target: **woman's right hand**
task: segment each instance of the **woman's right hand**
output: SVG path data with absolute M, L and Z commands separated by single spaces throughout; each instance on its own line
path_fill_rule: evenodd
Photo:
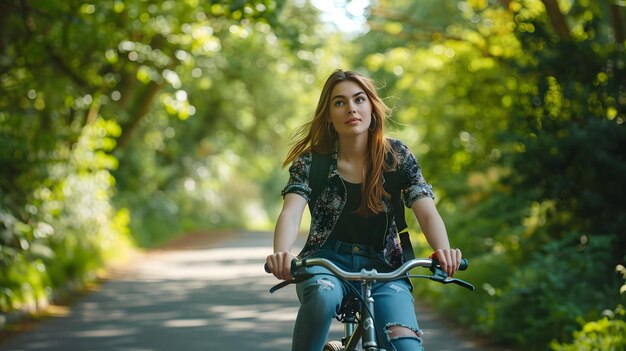
M 267 256 L 266 261 L 267 265 L 269 269 L 276 278 L 283 280 L 288 280 L 292 278 L 291 271 L 291 261 L 296 257 L 289 252 L 277 252 L 277 253 Z

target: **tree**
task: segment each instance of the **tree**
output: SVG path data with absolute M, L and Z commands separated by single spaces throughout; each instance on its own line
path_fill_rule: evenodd
M 232 103 L 245 102 L 244 96 L 271 88 L 268 77 L 279 69 L 278 64 L 259 74 L 251 63 L 274 60 L 285 55 L 287 65 L 300 64 L 295 52 L 308 46 L 303 38 L 318 18 L 306 5 L 293 5 L 280 1 L 187 1 L 178 2 L 104 1 L 89 3 L 78 1 L 5 1 L 1 3 L 0 52 L 0 159 L 5 166 L 0 173 L 0 310 L 23 308 L 46 298 L 70 280 L 87 280 L 117 249 L 128 245 L 129 229 L 148 231 L 159 227 L 143 221 L 154 203 L 190 207 L 194 202 L 191 191 L 180 193 L 198 169 L 198 164 L 207 160 L 207 150 L 222 161 L 232 155 L 226 143 L 228 137 L 258 139 L 268 137 L 252 127 L 270 125 L 274 106 L 246 102 L 246 123 L 234 124 L 226 122 L 227 115 L 238 109 Z M 180 230 L 182 218 L 159 218 L 163 227 Z M 223 164 L 207 168 L 213 181 L 223 170 Z M 213 188 L 213 194 L 221 194 L 224 184 Z M 243 72 L 255 74 L 246 77 L 236 77 Z M 263 51 L 254 59 L 256 48 Z
M 471 305 L 480 306 L 480 312 L 469 307 L 465 296 L 448 300 L 437 294 L 439 304 L 466 316 L 460 317 L 484 331 L 492 331 L 500 340 L 542 350 L 551 338 L 567 338 L 576 325 L 576 316 L 596 313 L 619 299 L 610 288 L 616 284 L 612 271 L 616 263 L 623 260 L 625 219 L 623 174 L 626 166 L 623 151 L 626 141 L 623 125 L 625 117 L 623 8 L 605 2 L 507 1 L 380 2 L 371 9 L 370 25 L 373 30 L 363 38 L 361 58 L 364 66 L 385 82 L 388 94 L 396 97 L 397 134 L 411 142 L 427 178 L 435 184 L 438 200 L 454 242 L 461 246 L 469 257 L 480 257 L 471 272 L 486 287 Z M 598 293 L 581 302 L 572 291 L 573 279 L 598 287 Z M 596 262 L 595 268 L 581 267 L 578 261 L 585 259 Z M 550 273 L 543 273 L 543 267 L 552 267 Z M 570 267 L 578 267 L 575 279 Z M 534 327 L 523 321 L 535 321 Z M 539 315 L 544 323 L 536 323 Z M 497 270 L 497 277 L 488 270 Z

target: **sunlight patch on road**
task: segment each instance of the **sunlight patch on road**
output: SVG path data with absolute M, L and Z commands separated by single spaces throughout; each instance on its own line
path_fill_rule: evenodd
M 223 248 L 203 250 L 191 250 L 171 251 L 156 253 L 149 259 L 140 263 L 136 268 L 136 274 L 143 279 L 175 279 L 198 280 L 224 280 L 248 277 L 260 277 L 267 276 L 263 269 L 263 263 L 267 255 L 271 253 L 271 247 L 242 247 L 238 248 Z
M 279 308 L 270 308 L 266 305 L 261 305 L 257 307 L 259 308 L 249 309 L 255 305 L 249 305 L 244 309 L 238 310 L 236 306 L 216 305 L 209 308 L 209 313 L 219 315 L 220 319 L 230 320 L 235 319 L 256 319 L 260 321 L 294 321 L 296 317 L 298 309 L 298 306 Z
M 137 333 L 137 329 L 131 328 L 103 328 L 96 330 L 77 331 L 71 334 L 76 337 L 92 338 L 115 337 L 131 335 Z
M 226 331 L 244 331 L 248 332 L 251 330 L 255 330 L 258 328 L 258 324 L 254 322 L 250 321 L 229 321 L 224 323 L 223 329 Z
M 195 250 L 186 250 L 166 251 L 154 253 L 153 256 L 157 257 L 161 260 L 178 260 L 183 259 L 190 262 L 197 261 L 207 262 L 220 261 L 225 261 L 241 259 L 265 259 L 266 256 L 272 253 L 272 248 L 268 246 L 269 247 L 238 247 L 222 248 Z
M 209 321 L 205 319 L 180 319 L 176 320 L 169 320 L 164 322 L 163 325 L 167 327 L 172 327 L 176 328 L 185 327 L 201 327 L 209 325 Z

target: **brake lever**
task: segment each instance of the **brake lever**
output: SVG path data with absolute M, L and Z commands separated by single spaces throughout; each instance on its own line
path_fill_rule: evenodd
M 290 284 L 292 284 L 300 282 L 312 277 L 314 275 L 310 273 L 296 273 L 293 278 L 294 279 L 288 280 L 286 280 L 270 288 L 270 293 L 273 293 L 278 290 Z
M 467 282 L 457 278 L 452 278 L 447 275 L 448 274 L 438 267 L 431 267 L 432 276 L 429 277 L 429 279 L 445 284 L 453 283 L 472 291 L 476 288 L 471 284 Z
M 475 286 L 470 283 L 463 280 L 458 279 L 454 278 L 455 279 L 455 283 L 462 287 L 463 287 L 471 291 L 475 291 Z
M 446 284 L 453 283 L 465 288 L 471 291 L 475 291 L 475 287 L 470 283 L 460 279 L 456 278 L 447 278 L 441 283 Z
M 269 292 L 272 293 L 290 284 L 295 282 L 295 280 L 287 280 L 282 282 L 270 288 Z

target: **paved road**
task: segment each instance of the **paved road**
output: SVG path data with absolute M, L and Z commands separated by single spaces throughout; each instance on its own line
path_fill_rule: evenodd
M 268 289 L 277 281 L 262 270 L 262 262 L 271 249 L 271 233 L 232 233 L 219 240 L 209 239 L 199 236 L 192 240 L 184 241 L 167 249 L 143 255 L 133 261 L 128 268 L 114 274 L 115 278 L 105 282 L 98 291 L 86 295 L 70 308 L 66 315 L 48 319 L 31 330 L 13 337 L 0 346 L 0 350 L 92 351 L 190 351 L 231 349 L 240 350 L 289 350 L 290 336 L 298 305 L 293 285 L 269 295 Z M 486 351 L 469 341 L 465 341 L 450 332 L 426 306 L 417 306 L 418 317 L 425 333 L 425 345 L 429 351 Z M 338 336 L 341 332 L 341 325 L 335 322 L 331 334 Z

